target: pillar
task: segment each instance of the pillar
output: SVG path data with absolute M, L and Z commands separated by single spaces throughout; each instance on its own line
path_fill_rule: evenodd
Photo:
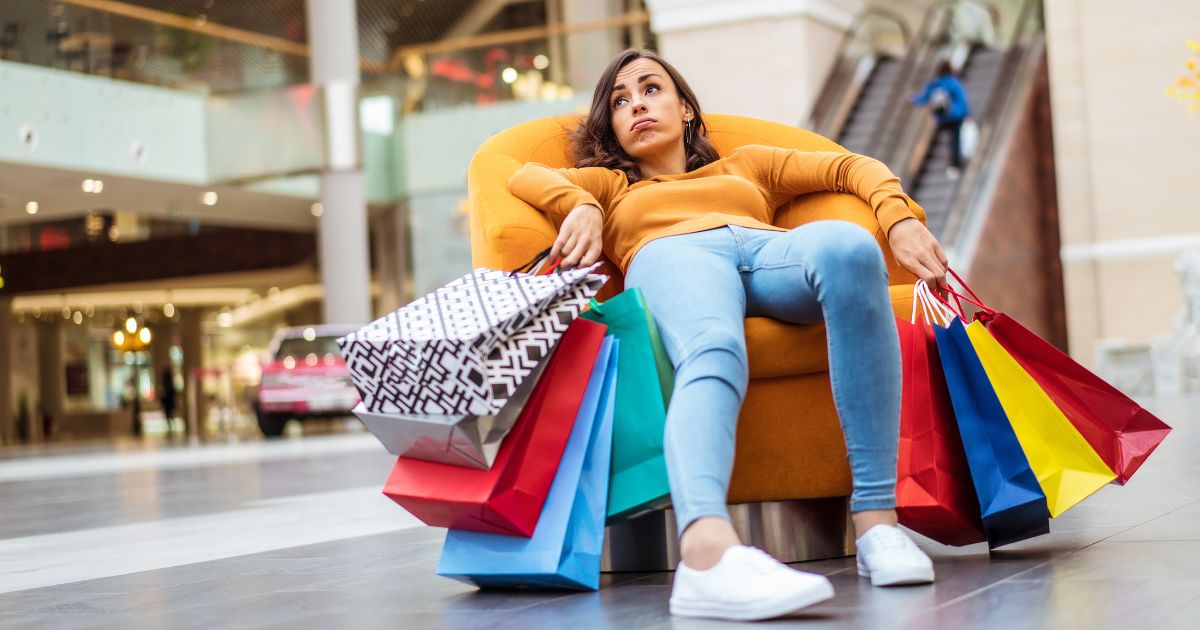
M 566 36 L 566 52 L 568 67 L 567 80 L 577 94 L 590 95 L 603 70 L 623 48 L 623 27 L 601 30 L 573 33 Z M 562 0 L 561 19 L 565 25 L 600 21 L 622 15 L 624 11 L 624 2 L 620 0 Z
M 12 298 L 5 296 L 0 298 L 0 445 L 12 442 L 15 437 L 15 409 L 16 403 L 13 396 L 13 375 L 12 342 L 13 333 Z
M 185 419 L 185 429 L 189 437 L 198 437 L 193 431 L 193 426 L 199 432 L 206 414 L 207 407 L 202 385 L 203 381 L 202 377 L 191 378 L 203 365 L 202 333 L 201 328 L 204 312 L 201 308 L 180 308 L 179 313 L 179 331 L 182 354 L 182 365 L 184 388 L 179 394 L 180 411 Z M 193 393 L 189 390 L 195 385 L 196 417 L 191 417 L 192 410 L 188 402 Z
M 40 413 L 35 411 L 30 432 L 30 442 L 39 442 L 47 437 L 44 433 L 44 417 L 49 416 L 52 424 L 61 420 L 65 410 L 65 380 L 63 319 L 52 315 L 49 321 L 38 321 L 37 328 Z
M 319 223 L 318 240 L 322 283 L 324 288 L 324 318 L 326 323 L 362 324 L 369 321 L 371 315 L 369 253 L 365 181 L 361 166 L 358 118 L 359 60 L 355 0 L 306 0 L 311 79 L 319 87 L 324 99 L 326 146 L 325 167 L 320 176 L 320 198 L 324 211 Z
M 742 4 L 723 0 L 647 0 L 652 29 L 657 37 L 659 52 L 680 71 L 697 95 L 704 112 L 729 113 L 761 118 L 791 125 L 807 120 L 834 62 L 843 37 L 865 4 L 857 0 L 759 0 Z

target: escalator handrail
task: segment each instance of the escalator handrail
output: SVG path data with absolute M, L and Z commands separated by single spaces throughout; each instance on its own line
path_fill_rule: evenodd
M 844 102 L 855 90 L 854 79 L 855 71 L 863 59 L 879 51 L 873 50 L 861 55 L 852 55 L 851 50 L 864 34 L 864 29 L 871 17 L 879 17 L 896 25 L 906 46 L 911 40 L 911 34 L 907 25 L 899 14 L 887 9 L 876 7 L 869 7 L 857 15 L 849 33 L 843 38 L 835 55 L 835 61 L 827 79 L 825 85 L 811 109 L 807 128 L 828 137 L 837 136 L 844 124 L 844 116 L 838 116 L 839 120 L 830 117 L 839 112 L 845 111 Z
M 942 239 L 947 250 L 953 250 L 957 266 L 961 271 L 969 267 L 979 235 L 983 218 L 991 204 L 1000 172 L 1004 166 L 1003 153 L 1007 150 L 1034 81 L 1034 74 L 1041 62 L 1045 39 L 1039 0 L 1027 0 L 1024 4 L 998 79 L 999 85 L 1009 88 L 994 90 L 986 107 L 986 125 L 981 125 L 978 152 L 964 173 L 950 207 L 947 225 Z

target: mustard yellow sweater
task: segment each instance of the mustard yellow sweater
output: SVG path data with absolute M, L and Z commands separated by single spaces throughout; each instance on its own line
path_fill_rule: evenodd
M 913 203 L 902 190 L 898 179 L 884 164 L 872 158 L 850 153 L 814 152 L 750 145 L 738 148 L 729 155 L 691 172 L 651 177 L 630 185 L 623 171 L 598 167 L 554 169 L 538 163 L 526 163 L 508 180 L 510 193 L 549 215 L 556 228 L 573 209 L 584 204 L 594 204 L 604 212 L 604 253 L 624 274 L 637 251 L 652 240 L 668 236 L 698 232 L 732 224 L 752 228 L 787 231 L 772 225 L 776 209 L 797 195 L 820 191 L 833 191 L 853 194 L 865 200 L 873 209 L 885 235 L 896 222 L 914 216 L 908 205 Z

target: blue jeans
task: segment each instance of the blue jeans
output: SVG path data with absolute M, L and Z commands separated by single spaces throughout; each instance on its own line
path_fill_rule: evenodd
M 733 463 L 737 417 L 749 382 L 744 317 L 762 316 L 799 324 L 826 323 L 833 396 L 845 436 L 853 483 L 851 511 L 894 509 L 900 406 L 901 371 L 898 337 L 889 297 L 886 267 L 880 249 L 870 233 L 849 221 L 820 221 L 782 232 L 732 226 L 654 240 L 637 252 L 626 277 L 626 287 L 640 287 L 662 333 L 663 342 L 675 368 L 675 389 L 666 420 L 665 449 L 672 499 L 680 534 L 700 516 L 728 517 L 725 501 Z

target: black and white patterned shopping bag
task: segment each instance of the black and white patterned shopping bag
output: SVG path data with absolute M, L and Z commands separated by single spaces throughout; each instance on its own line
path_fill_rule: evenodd
M 514 390 L 538 362 L 543 344 L 553 344 L 547 335 L 562 335 L 549 325 L 524 330 L 555 301 L 579 288 L 594 295 L 608 278 L 592 273 L 596 266 L 546 275 L 514 274 L 481 268 L 338 340 L 352 378 L 361 395 L 364 407 L 371 412 L 434 415 L 491 415 L 498 413 Z

